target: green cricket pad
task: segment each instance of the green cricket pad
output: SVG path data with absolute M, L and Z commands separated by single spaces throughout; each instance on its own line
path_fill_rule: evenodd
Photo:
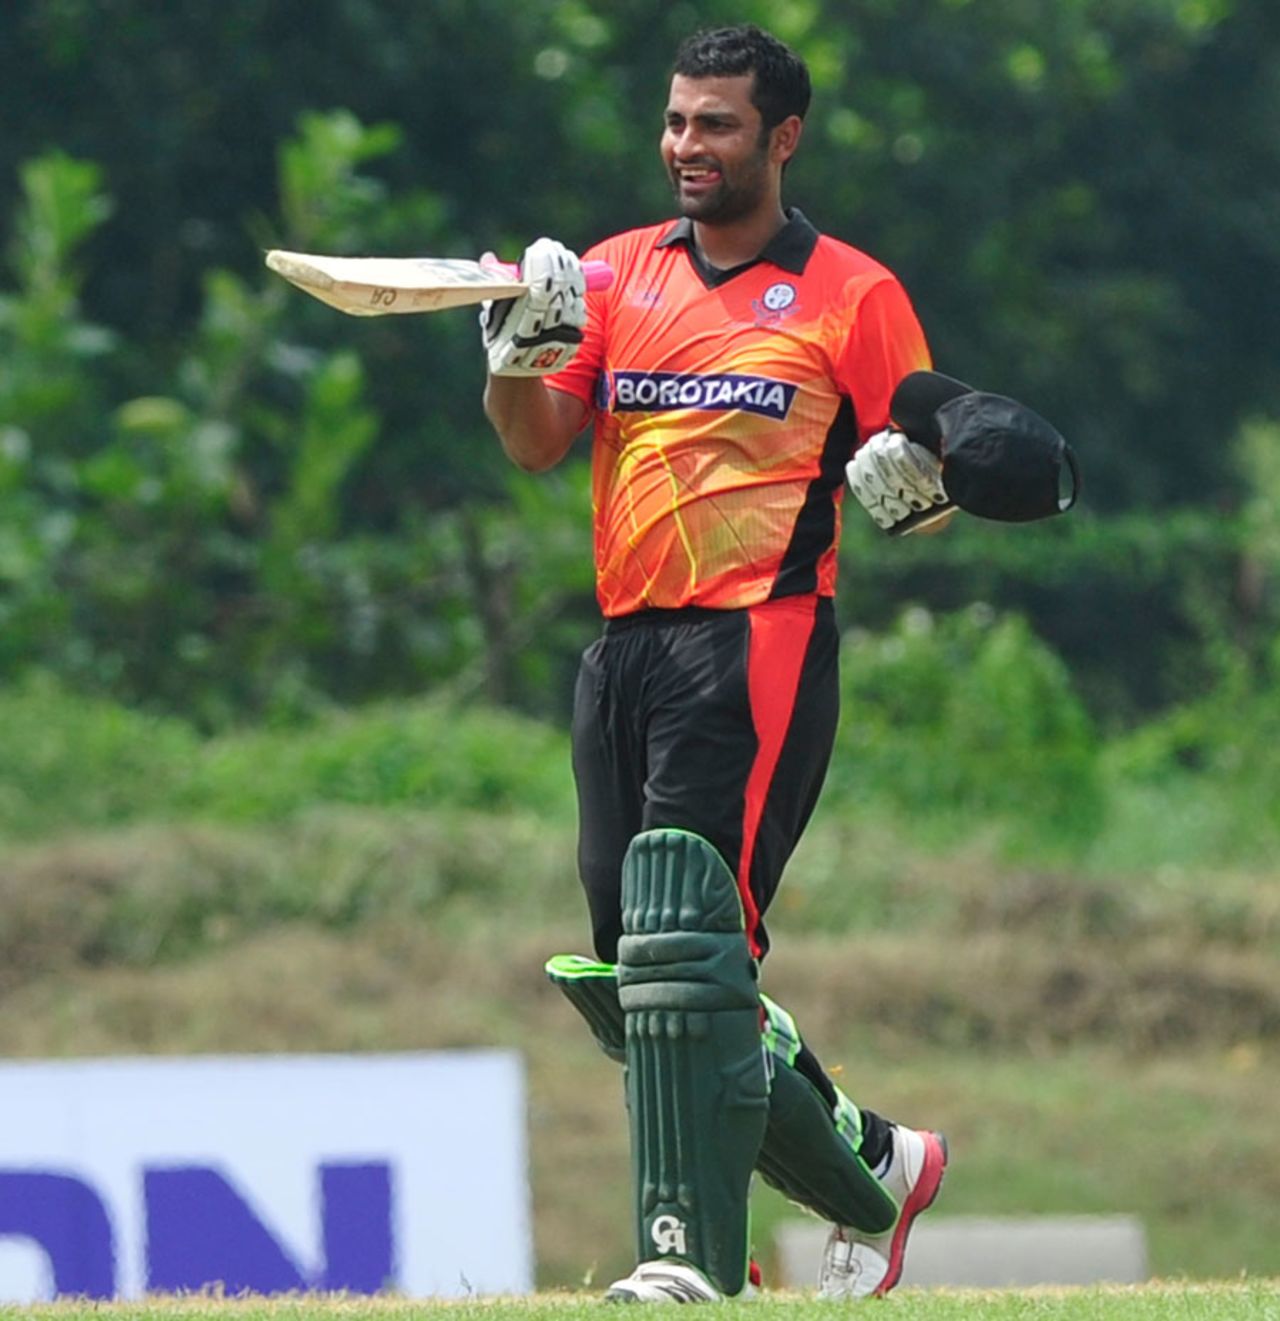
M 805 1071 L 804 1053 L 811 1069 L 819 1067 L 812 1054 L 806 1051 L 792 1015 L 767 996 L 761 996 L 765 1012 L 764 1037 L 772 1067 L 769 1121 L 756 1166 L 763 1179 L 795 1203 L 829 1221 L 877 1234 L 892 1227 L 900 1211 L 894 1199 L 861 1158 L 862 1118 L 857 1106 L 826 1078 L 826 1087 L 834 1097 L 834 1107 Z
M 638 1261 L 677 1256 L 700 1268 L 727 1296 L 741 1293 L 747 1281 L 750 1178 L 768 1122 L 769 1086 L 761 1038 L 757 969 L 746 939 L 741 903 L 734 876 L 712 845 L 698 835 L 676 830 L 654 830 L 634 837 L 622 866 L 623 935 L 619 944 L 618 989 L 625 1020 L 625 1050 Z
M 767 995 L 760 996 L 765 1012 L 763 1040 L 771 1067 L 768 1122 L 754 1166 L 763 1179 L 792 1202 L 826 1220 L 873 1233 L 883 1232 L 897 1220 L 898 1205 L 860 1157 L 861 1117 L 856 1105 L 833 1086 L 837 1100 L 835 1110 L 795 1065 L 803 1044 L 793 1018 Z M 616 967 L 576 955 L 559 955 L 547 962 L 547 974 L 585 1019 L 602 1051 L 616 1062 L 626 1062 L 625 1015 L 621 1004 Z
M 775 1060 L 767 1131 L 755 1166 L 764 1180 L 790 1200 L 828 1221 L 877 1235 L 893 1227 L 899 1212 L 898 1204 L 862 1160 L 856 1149 L 857 1135 L 838 1126 L 829 1106 L 806 1077 L 780 1060 Z
M 554 956 L 545 966 L 547 976 L 562 992 L 587 1023 L 602 1051 L 617 1063 L 625 1063 L 625 1020 L 619 997 L 616 965 L 597 962 L 583 956 L 567 954 Z

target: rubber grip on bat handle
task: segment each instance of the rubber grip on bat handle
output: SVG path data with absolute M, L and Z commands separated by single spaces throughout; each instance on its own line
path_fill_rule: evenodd
M 920 528 L 929 526 L 954 512 L 957 507 L 949 498 L 944 504 L 930 506 L 927 510 L 914 511 L 886 530 L 889 536 L 898 537 L 908 535 Z
M 614 273 L 611 267 L 605 262 L 597 260 L 590 260 L 582 264 L 588 291 L 597 292 L 608 289 L 613 282 Z
M 593 292 L 603 291 L 611 286 L 615 275 L 612 269 L 605 261 L 590 260 L 582 264 L 587 290 Z M 501 262 L 501 268 L 514 279 L 520 279 L 519 267 L 515 264 Z

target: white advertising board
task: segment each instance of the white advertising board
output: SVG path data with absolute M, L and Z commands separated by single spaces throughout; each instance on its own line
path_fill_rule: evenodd
M 371 1056 L 260 1056 L 48 1061 L 0 1065 L 0 1300 L 33 1303 L 61 1294 L 119 1298 L 221 1285 L 230 1293 L 330 1289 L 371 1294 L 385 1287 L 414 1298 L 526 1292 L 533 1284 L 522 1062 L 514 1051 L 463 1051 Z

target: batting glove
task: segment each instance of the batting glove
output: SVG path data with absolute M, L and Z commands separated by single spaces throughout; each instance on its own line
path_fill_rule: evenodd
M 948 503 L 948 498 L 941 481 L 941 462 L 930 451 L 911 441 L 901 432 L 890 429 L 874 434 L 858 450 L 846 467 L 846 476 L 852 493 L 880 528 L 889 530 L 912 513 Z
M 586 320 L 585 279 L 578 257 L 557 241 L 541 237 L 526 249 L 521 262 L 521 277 L 530 287 L 520 298 L 486 301 L 481 306 L 480 323 L 490 373 L 495 376 L 541 376 L 566 367 L 580 345 Z

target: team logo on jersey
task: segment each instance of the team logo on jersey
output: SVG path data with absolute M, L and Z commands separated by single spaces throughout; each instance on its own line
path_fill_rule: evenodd
M 798 295 L 797 287 L 790 282 L 778 281 L 767 287 L 760 298 L 751 300 L 755 326 L 762 328 L 776 327 L 788 315 L 798 310 L 796 302 Z
M 651 412 L 677 410 L 710 411 L 744 411 L 782 421 L 787 417 L 797 389 L 795 384 L 758 376 L 731 373 L 706 375 L 663 372 L 619 371 L 614 374 L 611 407 L 613 412 Z

